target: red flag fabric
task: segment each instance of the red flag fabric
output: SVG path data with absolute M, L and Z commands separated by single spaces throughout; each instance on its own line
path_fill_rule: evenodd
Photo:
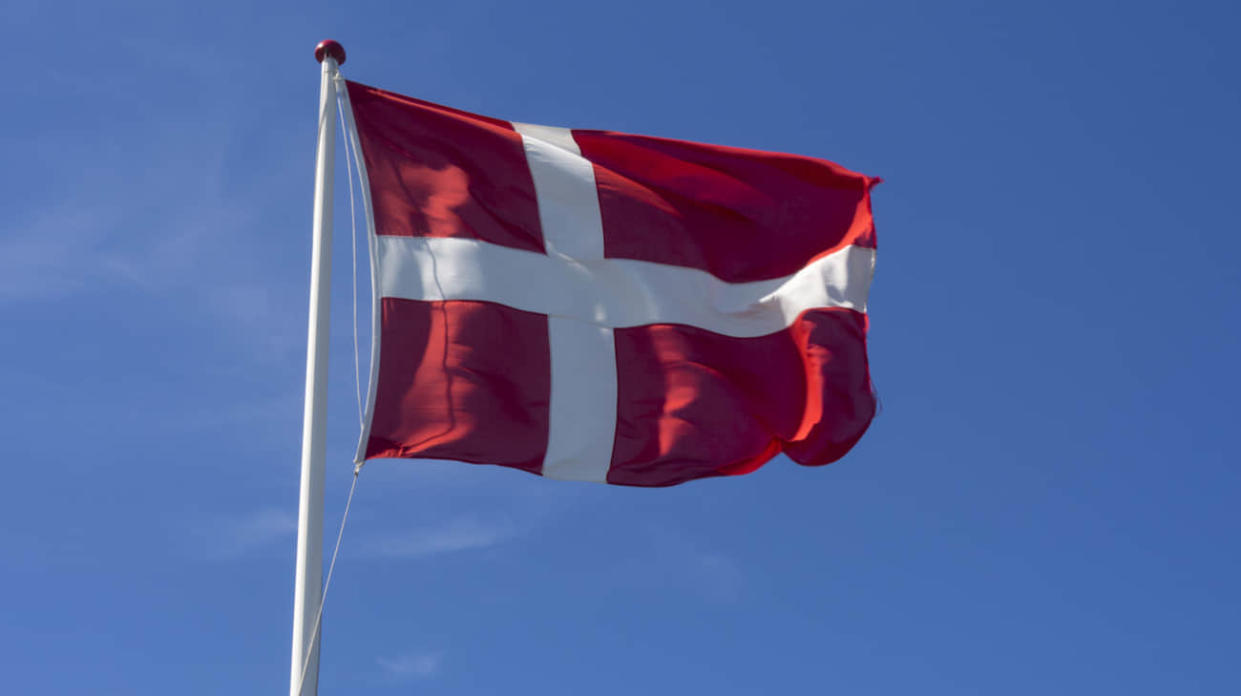
M 861 437 L 876 412 L 866 353 L 866 303 L 877 247 L 868 191 L 878 181 L 821 159 L 601 131 L 557 128 L 501 121 L 350 82 L 346 84 L 372 203 L 377 300 L 376 351 L 360 456 L 433 458 L 502 465 L 553 478 L 661 487 L 703 477 L 749 473 L 782 451 L 799 464 L 820 465 L 840 459 Z

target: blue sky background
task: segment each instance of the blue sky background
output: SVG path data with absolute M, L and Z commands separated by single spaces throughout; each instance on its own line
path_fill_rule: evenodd
M 553 482 L 494 467 L 383 460 L 364 470 L 326 614 L 321 694 L 1238 693 L 1241 450 L 1236 443 L 1241 345 L 1237 159 L 1241 98 L 1235 5 L 1203 2 L 321 3 L 4 3 L 7 73 L 0 124 L 0 383 L 0 671 L 8 694 L 267 694 L 287 691 L 318 65 L 310 52 L 326 36 L 346 45 L 350 79 L 520 122 L 620 130 L 822 156 L 887 181 L 874 192 L 881 250 L 871 306 L 871 361 L 884 409 L 859 447 L 833 467 L 803 470 L 782 457 L 752 476 L 651 491 Z M 339 190 L 327 517 L 331 536 L 345 499 L 357 431 L 350 346 L 347 202 Z

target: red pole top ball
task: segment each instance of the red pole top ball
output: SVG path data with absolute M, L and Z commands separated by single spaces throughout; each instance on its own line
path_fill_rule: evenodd
M 340 65 L 344 63 L 346 59 L 346 54 L 342 45 L 336 41 L 331 39 L 327 39 L 320 42 L 316 47 L 314 53 L 316 60 L 321 63 L 326 57 L 330 56 Z

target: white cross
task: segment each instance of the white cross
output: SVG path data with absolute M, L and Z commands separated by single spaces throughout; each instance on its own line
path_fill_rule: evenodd
M 849 246 L 818 259 L 786 278 L 731 284 L 698 269 L 627 259 L 604 259 L 602 226 L 593 166 L 582 157 L 569 129 L 513 123 L 520 134 L 535 187 L 546 255 L 469 239 L 383 236 L 377 238 L 377 271 L 380 296 L 424 301 L 467 300 L 491 302 L 548 316 L 551 375 L 548 444 L 542 471 L 547 478 L 604 482 L 610 465 L 615 432 L 617 392 L 613 328 L 669 323 L 687 325 L 734 337 L 762 336 L 787 328 L 806 309 L 843 306 L 864 313 L 875 257 L 874 249 Z

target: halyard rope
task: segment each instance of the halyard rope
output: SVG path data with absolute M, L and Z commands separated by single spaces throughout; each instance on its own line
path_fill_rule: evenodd
M 347 126 L 339 91 L 344 86 L 337 84 L 337 108 L 345 143 L 345 159 L 350 206 L 352 273 L 351 289 L 355 385 L 355 392 L 360 428 L 364 427 L 364 419 L 361 394 L 359 336 L 357 313 L 358 294 L 357 289 L 358 268 L 357 255 L 357 232 L 352 161 L 357 162 L 358 154 L 347 134 Z M 306 656 L 301 671 L 296 692 L 300 695 L 311 659 L 314 655 L 326 599 L 333 575 L 349 513 L 361 470 L 364 462 L 356 462 L 353 477 L 320 598 Z M 361 170 L 360 164 L 357 170 L 360 178 Z
M 351 298 L 355 383 L 355 393 L 360 427 L 364 427 L 364 420 L 360 382 L 359 334 L 358 326 L 357 311 L 358 294 L 357 289 L 358 268 L 357 253 L 357 231 L 355 207 L 353 169 L 351 165 L 351 152 L 354 161 L 357 161 L 357 153 L 351 146 L 351 140 L 347 134 L 347 125 L 343 109 L 343 102 L 339 96 L 339 90 L 344 87 L 337 87 L 337 108 L 345 145 L 345 159 L 350 207 L 352 271 L 351 286 Z M 358 170 L 360 177 L 361 169 L 359 165 Z
M 301 694 L 306 674 L 312 657 L 316 652 L 315 648 L 320 628 L 325 601 L 332 577 L 352 501 L 356 490 L 361 464 L 357 464 L 354 469 L 353 478 L 342 517 L 337 537 L 322 592 L 306 655 L 298 682 L 296 693 Z

